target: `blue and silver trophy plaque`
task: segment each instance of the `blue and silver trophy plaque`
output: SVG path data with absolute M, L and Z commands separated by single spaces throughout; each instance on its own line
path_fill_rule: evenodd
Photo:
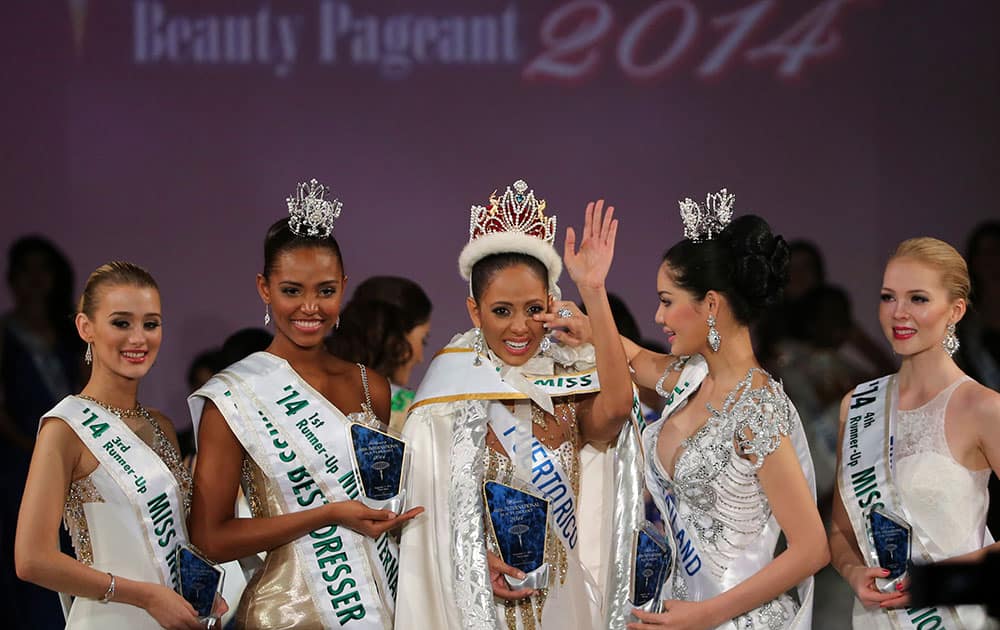
M 647 612 L 656 613 L 661 612 L 663 586 L 672 578 L 675 556 L 672 545 L 648 521 L 633 533 L 631 560 L 631 579 L 629 599 L 633 606 Z
M 221 593 L 225 572 L 223 568 L 217 564 L 208 560 L 188 545 L 181 545 L 177 548 L 178 590 L 182 597 L 191 604 L 196 611 L 200 621 L 208 628 L 214 628 L 220 619 L 212 615 L 213 608 L 216 596 Z
M 549 500 L 527 491 L 494 481 L 486 481 L 483 487 L 484 498 L 491 532 L 496 543 L 501 561 L 524 572 L 527 576 L 519 580 L 508 575 L 503 576 L 513 589 L 548 589 L 549 579 L 549 566 L 545 561 L 546 542 L 548 530 Z
M 396 513 L 401 513 L 405 499 L 405 486 L 409 457 L 406 441 L 379 427 L 377 428 L 365 423 L 354 422 L 349 425 L 350 440 L 353 463 L 360 490 L 359 499 L 366 505 L 374 509 L 387 509 Z
M 880 507 L 873 507 L 866 512 L 865 523 L 869 544 L 869 561 L 889 571 L 889 575 L 883 579 L 877 577 L 876 584 L 882 592 L 893 592 L 904 577 L 911 554 L 912 528 L 906 520 Z

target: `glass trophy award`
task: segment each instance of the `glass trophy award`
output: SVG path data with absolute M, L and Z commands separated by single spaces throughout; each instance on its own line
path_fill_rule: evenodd
M 527 490 L 493 481 L 486 481 L 483 487 L 484 497 L 490 530 L 498 549 L 498 554 L 503 562 L 525 573 L 525 578 L 520 580 L 508 575 L 503 576 L 513 589 L 548 589 L 549 579 L 549 565 L 545 561 L 546 544 L 548 529 L 549 501 Z
M 882 592 L 893 592 L 905 575 L 911 552 L 912 528 L 906 520 L 880 507 L 873 507 L 866 512 L 865 523 L 869 545 L 869 560 L 873 566 L 881 567 L 889 571 L 889 575 L 883 579 L 877 577 L 876 584 Z
M 348 426 L 353 464 L 359 487 L 359 501 L 374 509 L 387 509 L 398 514 L 402 512 L 405 501 L 405 486 L 409 463 L 409 452 L 405 440 L 394 434 L 383 424 L 371 422 L 353 422 Z
M 631 560 L 631 579 L 629 600 L 634 607 L 652 613 L 661 612 L 663 586 L 672 578 L 676 555 L 670 541 L 662 536 L 651 523 L 647 522 L 633 533 Z
M 223 568 L 217 564 L 208 560 L 188 545 L 180 545 L 177 550 L 178 584 L 178 590 L 182 597 L 192 605 L 202 623 L 208 628 L 214 628 L 220 619 L 212 615 L 216 596 L 221 593 L 225 572 Z

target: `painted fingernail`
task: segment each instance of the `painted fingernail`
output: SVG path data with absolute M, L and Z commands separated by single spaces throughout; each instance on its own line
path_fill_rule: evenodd
M 903 589 L 903 588 L 902 584 L 897 584 L 896 586 L 896 590 L 898 591 L 902 591 Z
M 889 570 L 887 570 L 883 569 L 882 572 L 883 575 L 888 575 L 890 573 Z
M 526 576 L 524 572 L 518 571 L 516 577 L 519 579 L 524 579 Z

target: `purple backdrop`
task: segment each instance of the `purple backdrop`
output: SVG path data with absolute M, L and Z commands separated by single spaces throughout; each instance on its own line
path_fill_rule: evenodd
M 885 255 L 901 238 L 928 233 L 960 245 L 976 222 L 997 214 L 993 206 L 1000 47 L 993 32 L 1000 10 L 993 2 L 727 1 L 646 0 L 616 4 L 593 1 L 376 3 L 142 0 L 107 2 L 68 1 L 4 3 L 4 163 L 5 219 L 0 248 L 27 232 L 44 233 L 63 247 L 77 267 L 79 285 L 91 268 L 118 257 L 147 265 L 162 285 L 166 326 L 161 359 L 143 386 L 142 399 L 187 424 L 183 375 L 190 358 L 238 328 L 260 324 L 264 311 L 254 289 L 265 228 L 285 212 L 284 199 L 298 181 L 315 177 L 329 184 L 346 206 L 336 228 L 352 283 L 374 274 L 405 274 L 424 285 L 435 304 L 432 347 L 468 325 L 455 259 L 467 236 L 469 206 L 522 177 L 559 217 L 560 244 L 566 225 L 580 225 L 585 201 L 603 195 L 617 206 L 621 222 L 619 252 L 609 283 L 632 306 L 646 334 L 655 338 L 653 277 L 658 258 L 681 235 L 675 200 L 726 186 L 737 195 L 737 212 L 758 211 L 787 237 L 811 237 L 826 250 L 831 279 L 850 289 L 860 321 L 874 331 L 875 296 Z

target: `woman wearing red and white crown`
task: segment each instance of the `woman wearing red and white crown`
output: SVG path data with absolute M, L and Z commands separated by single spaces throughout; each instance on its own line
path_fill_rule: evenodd
M 474 329 L 456 336 L 433 360 L 417 393 L 403 432 L 415 452 L 409 486 L 410 497 L 429 511 L 403 527 L 396 628 L 475 629 L 511 628 L 580 629 L 609 627 L 596 586 L 579 561 L 579 447 L 588 440 L 624 442 L 623 449 L 637 452 L 637 435 L 625 424 L 634 402 L 624 352 L 615 328 L 603 283 L 612 261 L 617 222 L 602 201 L 588 205 L 579 251 L 573 229 L 567 231 L 564 259 L 590 314 L 594 343 L 573 349 L 551 342 L 542 315 L 558 313 L 557 325 L 581 317 L 573 303 L 559 301 L 557 284 L 563 263 L 554 249 L 555 218 L 544 216 L 544 205 L 521 179 L 499 197 L 491 196 L 489 207 L 473 207 L 470 240 L 459 257 L 460 272 L 472 287 L 466 304 Z M 484 513 L 484 482 L 491 481 L 514 485 L 521 479 L 532 492 L 550 499 L 550 522 L 544 550 L 549 574 L 527 574 L 503 563 Z M 631 520 L 641 513 L 641 497 L 634 482 L 619 498 L 639 508 L 620 510 Z

